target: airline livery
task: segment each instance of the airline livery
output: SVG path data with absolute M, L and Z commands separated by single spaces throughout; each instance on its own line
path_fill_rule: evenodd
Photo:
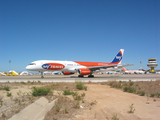
M 46 71 L 60 71 L 65 75 L 70 75 L 76 73 L 78 73 L 78 77 L 83 77 L 84 75 L 88 75 L 88 77 L 94 77 L 93 73 L 97 72 L 112 71 L 119 69 L 120 69 L 125 66 L 129 66 L 129 64 L 122 65 L 121 63 L 124 51 L 124 49 L 120 49 L 120 50 L 113 60 L 113 61 L 109 63 L 101 62 L 88 62 L 70 61 L 63 61 L 45 60 L 41 60 L 35 61 L 30 64 L 26 67 L 27 70 L 32 71 L 37 71 L 41 72 L 41 78 L 43 78 L 43 72 Z

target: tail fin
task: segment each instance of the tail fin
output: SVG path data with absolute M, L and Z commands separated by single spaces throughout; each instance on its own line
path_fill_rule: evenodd
M 123 71 L 127 71 L 128 70 L 123 67 Z
M 124 51 L 124 49 L 120 49 L 120 50 L 111 63 L 121 64 L 122 59 Z

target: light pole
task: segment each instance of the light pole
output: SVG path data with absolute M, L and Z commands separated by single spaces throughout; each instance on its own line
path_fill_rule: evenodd
M 9 60 L 9 72 L 10 70 L 10 66 L 11 60 Z

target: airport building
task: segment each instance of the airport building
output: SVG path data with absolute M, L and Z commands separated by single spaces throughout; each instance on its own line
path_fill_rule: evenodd
M 155 72 L 154 68 L 158 66 L 156 59 L 157 58 L 150 58 L 149 57 L 147 66 L 151 68 L 150 72 L 153 73 Z

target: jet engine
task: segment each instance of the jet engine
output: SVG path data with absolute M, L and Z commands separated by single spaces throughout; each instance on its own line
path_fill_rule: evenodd
M 84 69 L 80 68 L 82 69 L 78 69 L 78 71 L 77 71 L 79 75 L 87 75 L 91 74 L 91 70 L 89 69 Z
M 65 71 L 61 73 L 65 74 L 63 75 L 70 75 L 75 73 L 72 72 Z

